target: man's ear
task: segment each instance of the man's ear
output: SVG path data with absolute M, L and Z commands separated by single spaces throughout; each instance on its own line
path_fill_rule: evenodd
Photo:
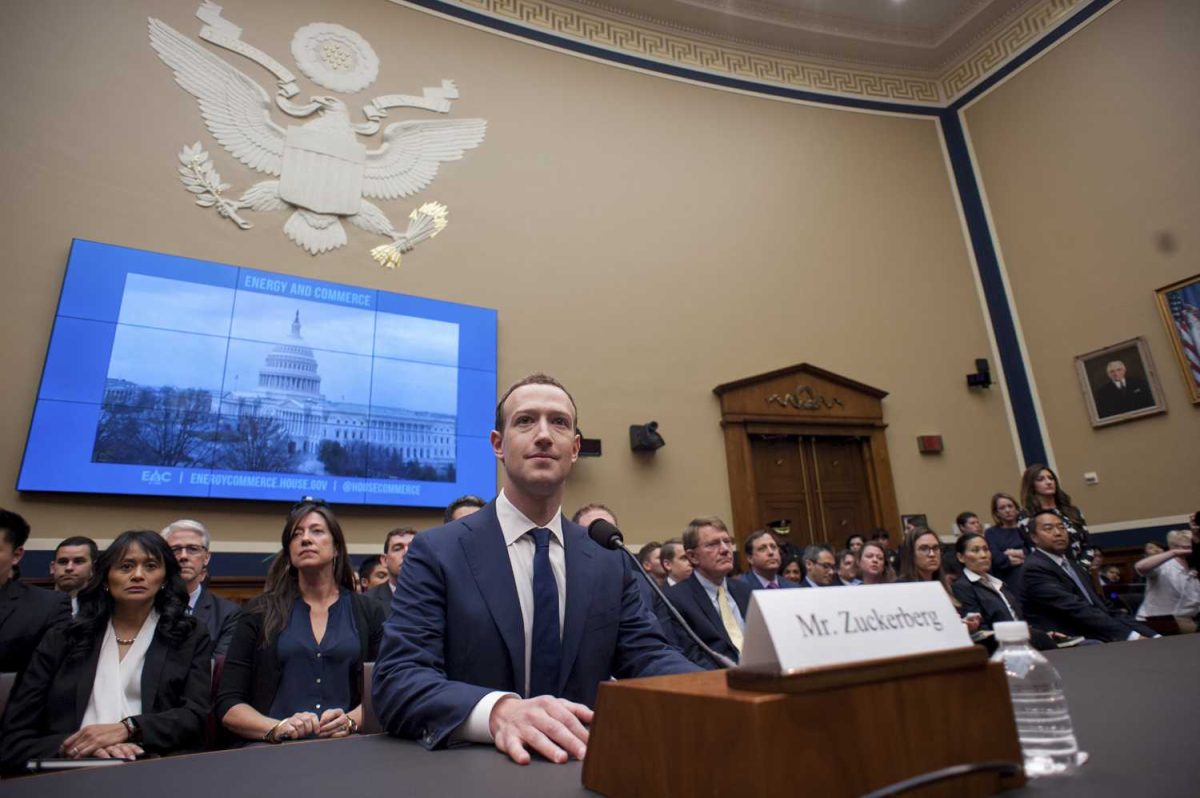
M 23 556 L 24 552 L 24 546 L 19 546 L 14 549 L 12 563 L 13 566 L 17 566 Z
M 581 437 L 578 431 L 574 434 L 572 449 L 572 457 L 571 455 L 572 462 L 576 462 L 578 458 L 581 447 Z
M 495 457 L 502 462 L 504 461 L 503 450 L 503 437 L 501 433 L 495 430 L 490 432 L 489 439 L 492 446 Z

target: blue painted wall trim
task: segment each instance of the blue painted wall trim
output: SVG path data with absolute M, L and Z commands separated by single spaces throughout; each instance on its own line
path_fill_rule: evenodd
M 996 247 L 991 237 L 974 165 L 971 159 L 959 113 L 948 109 L 938 118 L 950 158 L 954 180 L 957 187 L 1001 362 L 1021 449 L 1020 454 L 1025 465 L 1047 462 L 1046 451 L 1037 416 L 1032 389 L 1021 353 L 1015 322 L 1005 291 Z

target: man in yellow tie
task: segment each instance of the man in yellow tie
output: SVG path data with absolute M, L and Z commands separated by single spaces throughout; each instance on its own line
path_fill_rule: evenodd
M 683 546 L 687 559 L 694 565 L 691 577 L 669 588 L 666 595 L 703 641 L 713 649 L 735 661 L 739 658 L 743 642 L 746 615 L 752 590 L 742 580 L 729 578 L 733 565 L 733 541 L 725 523 L 715 516 L 692 519 L 682 536 Z M 690 660 L 705 668 L 715 668 L 715 663 L 667 616 L 659 614 L 664 627 L 670 626 L 678 643 Z

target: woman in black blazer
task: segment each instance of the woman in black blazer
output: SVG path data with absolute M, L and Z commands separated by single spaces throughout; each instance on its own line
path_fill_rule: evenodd
M 361 665 L 376 658 L 386 612 L 383 603 L 353 590 L 352 567 L 340 525 L 325 501 L 306 498 L 292 507 L 282 534 L 282 547 L 269 568 L 266 592 L 247 605 L 235 631 L 222 669 L 215 714 L 231 733 L 246 740 L 272 742 L 310 737 L 343 737 L 355 732 L 362 723 L 361 690 Z
M 1020 600 L 1000 579 L 990 573 L 992 561 L 991 551 L 985 536 L 970 532 L 958 538 L 955 544 L 956 557 L 963 567 L 962 575 L 953 583 L 952 590 L 960 615 L 965 618 L 969 615 L 977 613 L 980 617 L 979 630 L 991 630 L 996 622 L 1024 621 L 1020 607 Z M 1030 628 L 1031 641 L 1037 649 L 1048 650 L 1056 648 L 1055 642 L 1042 630 Z
M 201 747 L 209 708 L 211 643 L 206 628 L 186 613 L 188 596 L 175 558 L 161 537 L 152 531 L 131 531 L 121 534 L 97 560 L 92 578 L 79 595 L 79 613 L 70 623 L 52 630 L 43 638 L 9 702 L 4 723 L 0 756 L 5 772 L 19 772 L 30 758 L 133 758 L 144 753 L 165 754 Z

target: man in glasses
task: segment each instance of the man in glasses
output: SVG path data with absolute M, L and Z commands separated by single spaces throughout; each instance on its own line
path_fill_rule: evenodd
M 225 655 L 241 611 L 237 604 L 217 596 L 204 588 L 204 582 L 207 577 L 210 558 L 210 534 L 206 527 L 198 521 L 183 519 L 170 523 L 161 533 L 179 563 L 182 577 L 189 593 L 189 612 L 205 625 L 214 644 L 214 655 Z
M 375 711 L 388 733 L 415 739 L 431 750 L 462 742 L 490 743 L 521 765 L 535 752 L 556 763 L 584 757 L 598 684 L 608 679 L 697 671 L 666 639 L 660 625 L 638 597 L 637 575 L 627 557 L 591 541 L 586 530 L 561 515 L 566 480 L 580 451 L 575 402 L 558 382 L 540 373 L 517 382 L 500 400 L 490 441 L 503 470 L 503 487 L 496 499 L 474 514 L 416 536 L 406 556 L 374 669 L 372 691 Z
M 803 588 L 823 587 L 832 585 L 836 566 L 834 555 L 830 547 L 823 544 L 811 544 L 805 547 L 802 558 L 805 571 L 805 575 L 799 586 Z

